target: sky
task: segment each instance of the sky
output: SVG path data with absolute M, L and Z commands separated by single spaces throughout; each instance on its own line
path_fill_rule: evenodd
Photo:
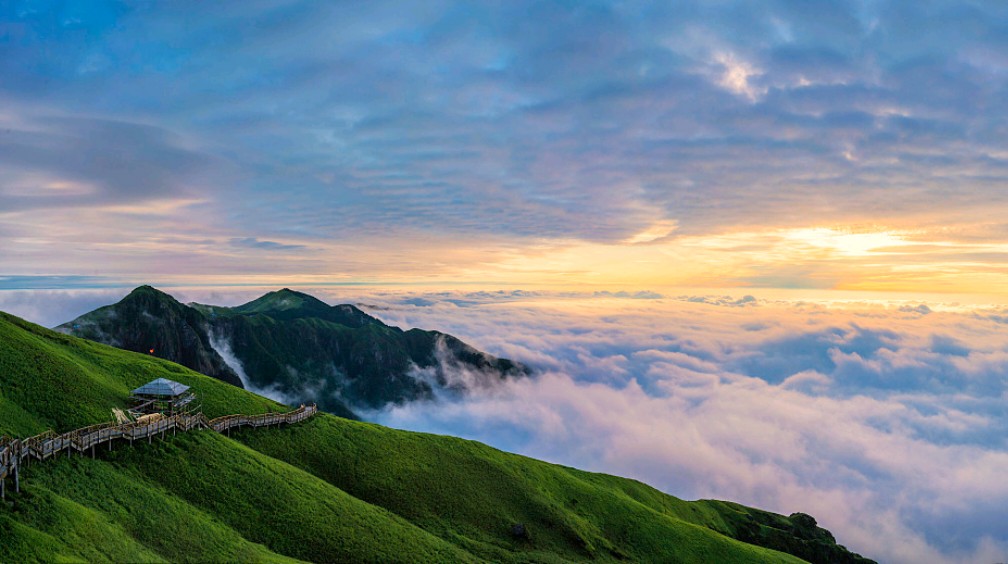
M 0 1 L 0 283 L 6 288 L 125 285 L 150 281 L 180 285 L 377 283 L 570 288 L 748 287 L 1005 294 L 1008 241 L 1005 140 L 1008 67 L 1008 6 L 995 2 L 438 2 L 179 2 L 162 3 L 48 2 Z
M 411 404 L 373 413 L 368 418 L 394 426 L 463 436 L 551 461 L 638 478 L 679 497 L 732 499 L 785 513 L 809 512 L 849 547 L 887 562 L 991 562 L 1008 560 L 1008 442 L 1008 332 L 1008 3 L 963 1 L 445 2 L 108 2 L 0 0 L 0 309 L 51 327 L 121 298 L 131 286 L 151 283 L 183 299 L 231 306 L 282 286 L 304 289 L 329 301 L 360 303 L 388 323 L 449 331 L 481 349 L 535 366 L 537 376 L 455 402 Z

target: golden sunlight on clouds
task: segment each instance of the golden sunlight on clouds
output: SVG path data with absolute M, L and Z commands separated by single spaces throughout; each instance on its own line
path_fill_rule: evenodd
M 288 285 L 347 283 L 534 288 L 593 290 L 650 290 L 671 293 L 675 287 L 726 289 L 843 290 L 897 294 L 943 293 L 1008 295 L 1008 245 L 987 227 L 947 226 L 935 229 L 849 226 L 810 226 L 786 229 L 774 228 L 691 235 L 680 234 L 676 221 L 659 220 L 622 241 L 609 243 L 543 239 L 532 242 L 490 238 L 461 241 L 454 237 L 418 233 L 361 237 L 350 243 L 301 236 L 239 237 L 226 228 L 211 230 L 201 227 L 212 224 L 197 201 L 179 199 L 81 209 L 37 222 L 44 212 L 0 214 L 10 228 L 18 227 L 17 254 L 0 257 L 0 271 L 16 272 L 16 261 L 29 259 L 62 267 L 50 274 L 94 273 L 101 255 L 100 274 L 108 276 L 128 276 L 142 266 L 137 282 L 153 280 L 183 284 L 282 283 Z M 74 247 L 60 247 L 56 242 L 74 240 Z M 975 237 L 977 228 L 986 236 Z
M 887 253 L 891 250 L 916 244 L 908 241 L 899 233 L 886 231 L 878 232 L 850 232 L 829 228 L 807 228 L 781 231 L 782 236 L 788 241 L 798 245 L 803 245 L 836 253 L 844 256 L 861 257 Z
M 945 292 L 994 294 L 1008 292 L 1008 245 L 937 239 L 922 231 L 873 230 L 821 227 L 739 232 L 659 240 L 657 227 L 653 226 L 621 244 L 568 242 L 515 252 L 503 259 L 468 271 L 464 276 L 518 284 L 541 283 L 565 286 L 612 286 L 654 289 L 679 286 L 702 287 L 766 287 L 901 292 Z M 649 245 L 629 244 L 652 241 Z
M 664 238 L 668 236 L 677 229 L 678 223 L 673 220 L 663 220 L 655 223 L 645 230 L 640 232 L 625 240 L 626 243 L 630 244 L 649 243 Z
M 196 198 L 164 198 L 162 199 L 152 200 L 136 203 L 128 203 L 107 205 L 98 209 L 103 212 L 147 216 L 169 216 L 190 207 L 199 205 L 206 202 L 205 200 Z

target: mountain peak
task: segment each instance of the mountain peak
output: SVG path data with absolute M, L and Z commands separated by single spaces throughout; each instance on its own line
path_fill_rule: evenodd
M 310 295 L 286 288 L 270 292 L 252 301 L 235 308 L 235 310 L 244 313 L 273 313 L 294 311 L 317 312 L 328 310 L 329 306 L 320 300 Z
M 317 318 L 354 328 L 358 328 L 367 325 L 384 325 L 380 321 L 349 304 L 343 304 L 331 306 L 311 295 L 288 288 L 283 288 L 276 291 L 270 292 L 252 301 L 234 308 L 234 311 L 243 314 L 262 314 L 278 319 Z
M 182 305 L 174 297 L 149 285 L 143 285 L 136 288 L 123 298 L 120 303 L 130 303 L 134 302 L 149 303 L 159 303 L 175 305 Z
M 141 285 L 131 291 L 129 295 L 137 295 L 150 294 L 171 297 L 167 294 L 150 285 Z

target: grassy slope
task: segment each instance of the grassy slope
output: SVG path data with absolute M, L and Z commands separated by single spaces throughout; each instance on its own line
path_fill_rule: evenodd
M 111 407 L 126 407 L 129 391 L 157 377 L 164 377 L 192 386 L 200 396 L 204 412 L 210 417 L 234 413 L 259 413 L 287 408 L 271 400 L 248 393 L 237 393 L 234 387 L 191 371 L 179 365 L 151 357 L 132 353 L 54 332 L 0 312 L 0 435 L 21 436 L 36 434 L 51 429 L 61 432 L 86 425 L 111 420 Z
M 133 561 L 166 560 L 273 560 L 281 558 L 260 544 L 297 559 L 394 561 L 410 554 L 425 560 L 467 560 L 469 555 L 383 509 L 360 501 L 315 477 L 209 431 L 176 437 L 169 441 L 131 449 L 119 444 L 101 460 L 63 459 L 30 466 L 24 474 L 24 492 L 0 518 L 0 527 L 6 542 L 0 544 L 0 561 L 113 559 Z M 57 432 L 109 419 L 108 407 L 125 405 L 129 390 L 154 377 L 165 376 L 193 386 L 203 398 L 204 410 L 211 416 L 235 412 L 254 413 L 283 409 L 278 404 L 173 364 L 59 334 L 5 315 L 0 315 L 0 383 L 4 404 L 28 408 L 0 411 L 0 433 L 22 436 L 54 428 Z
M 430 531 L 487 559 L 545 560 L 602 558 L 644 561 L 727 562 L 737 561 L 788 560 L 784 556 L 719 535 L 707 527 L 719 519 L 715 511 L 670 497 L 640 483 L 616 477 L 588 473 L 503 452 L 473 441 L 389 429 L 378 425 L 322 416 L 300 425 L 270 433 L 240 432 L 235 437 L 257 450 L 300 467 L 363 500 L 385 507 Z M 518 541 L 510 533 L 515 523 L 525 524 L 531 539 Z M 622 489 L 647 491 L 657 501 L 645 504 Z
M 793 557 L 736 541 L 711 530 L 731 531 L 721 506 L 684 502 L 631 480 L 583 472 L 505 453 L 471 441 L 394 430 L 324 415 L 290 428 L 240 431 L 232 439 L 209 432 L 192 433 L 132 449 L 119 445 L 95 459 L 72 458 L 32 465 L 24 474 L 23 492 L 0 510 L 0 560 L 279 560 L 289 557 L 306 560 L 469 560 L 474 559 L 555 561 L 586 558 L 697 562 L 798 561 Z M 161 375 L 190 385 L 200 393 L 208 416 L 237 412 L 254 413 L 279 408 L 278 404 L 170 363 L 73 338 L 0 314 L 0 434 L 24 436 L 51 428 L 60 431 L 109 419 L 108 408 L 123 405 L 130 389 Z M 510 531 L 514 523 L 525 523 L 531 538 L 515 540 Z

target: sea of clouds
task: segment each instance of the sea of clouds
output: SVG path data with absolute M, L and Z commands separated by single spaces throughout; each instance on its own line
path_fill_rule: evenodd
M 729 499 L 787 514 L 798 511 L 810 513 L 850 548 L 886 562 L 1004 561 L 1008 553 L 1008 377 L 1008 333 L 1003 313 L 995 309 L 943 311 L 922 305 L 847 304 L 841 307 L 805 303 L 769 302 L 750 297 L 684 297 L 664 299 L 629 299 L 635 296 L 546 297 L 523 294 L 472 293 L 416 296 L 379 301 L 371 311 L 391 324 L 437 328 L 456 335 L 485 351 L 522 361 L 541 370 L 538 376 L 437 407 L 414 403 L 372 415 L 375 420 L 394 427 L 464 436 L 507 450 L 568 465 L 636 478 L 680 497 Z
M 391 325 L 443 330 L 482 350 L 529 364 L 537 370 L 536 376 L 491 389 L 476 390 L 460 401 L 419 402 L 368 414 L 368 418 L 393 427 L 462 436 L 506 450 L 572 466 L 636 478 L 679 497 L 728 499 L 782 513 L 809 512 L 849 548 L 885 562 L 999 562 L 1008 558 L 1008 310 L 996 308 L 945 308 L 935 304 L 823 303 L 766 300 L 749 296 L 662 296 L 653 293 L 543 294 L 532 292 L 386 292 L 351 289 L 311 290 L 331 303 L 353 302 Z M 11 292 L 0 292 L 0 309 L 52 325 L 84 311 L 67 312 L 110 297 L 116 290 L 101 290 L 89 294 L 49 292 L 48 306 Z M 182 299 L 233 305 L 261 293 L 254 290 L 223 292 L 195 291 L 171 292 Z

